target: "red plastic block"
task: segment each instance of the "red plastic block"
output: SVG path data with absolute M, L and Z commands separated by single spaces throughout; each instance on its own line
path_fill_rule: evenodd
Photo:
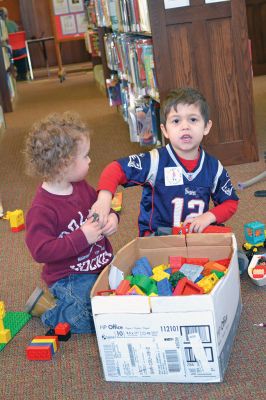
M 65 322 L 60 322 L 62 323 L 58 323 L 55 328 L 55 335 L 66 335 L 70 330 L 70 326 L 69 324 Z
M 11 231 L 13 232 L 17 232 L 21 231 L 25 229 L 25 225 L 23 224 L 17 227 L 11 227 Z
M 204 294 L 204 292 L 203 288 L 200 287 L 189 280 L 185 277 L 181 279 L 180 279 L 173 293 L 173 296 L 182 295 L 187 295 Z
M 232 228 L 230 227 L 220 226 L 210 225 L 202 231 L 204 232 L 202 233 L 230 233 L 232 232 Z
M 187 258 L 186 261 L 186 263 L 191 264 L 203 266 L 208 262 L 209 262 L 209 259 L 207 258 Z
M 175 227 L 172 227 L 172 234 L 175 235 L 179 235 L 188 233 L 189 227 L 189 225 L 184 226 L 186 227 L 179 226 Z
M 28 360 L 50 360 L 52 359 L 52 355 L 51 346 L 49 345 L 37 346 L 33 346 L 29 345 L 26 349 L 26 356 Z
M 227 269 L 230 263 L 231 259 L 227 258 L 228 259 L 224 259 L 216 260 L 216 262 L 226 267 Z
M 186 258 L 181 256 L 169 256 L 169 263 L 171 268 L 179 269 L 185 262 L 186 264 Z
M 117 288 L 115 292 L 116 292 L 116 295 L 126 295 L 131 286 L 129 281 L 127 280 L 122 280 Z

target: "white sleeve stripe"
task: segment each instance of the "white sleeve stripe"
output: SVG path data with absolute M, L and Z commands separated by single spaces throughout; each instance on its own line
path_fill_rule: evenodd
M 219 177 L 220 177 L 223 171 L 223 167 L 220 161 L 218 159 L 218 167 L 216 175 L 214 179 L 213 187 L 212 189 L 212 193 L 214 193 L 216 189 Z
M 157 149 L 154 149 L 150 151 L 150 160 L 151 160 L 150 164 L 150 168 L 146 181 L 147 181 L 152 185 L 150 186 L 154 187 L 157 175 L 159 162 L 159 154 Z

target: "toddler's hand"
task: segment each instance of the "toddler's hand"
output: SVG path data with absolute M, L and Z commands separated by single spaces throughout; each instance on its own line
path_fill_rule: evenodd
M 99 223 L 96 220 L 95 222 L 93 217 L 90 217 L 80 228 L 84 234 L 89 244 L 92 244 L 96 242 L 101 238 L 102 234 L 102 230 Z
M 102 231 L 103 235 L 108 236 L 112 235 L 113 234 L 117 231 L 118 223 L 118 218 L 116 214 L 114 213 L 110 213 L 112 214 L 109 214 L 106 225 L 103 227 Z
M 101 190 L 98 195 L 98 199 L 92 206 L 90 212 L 90 216 L 94 213 L 98 214 L 99 218 L 99 224 L 102 228 L 103 227 L 107 224 L 108 218 L 110 212 L 112 199 L 112 195 L 110 191 Z
M 209 212 L 207 212 L 199 216 L 193 218 L 188 216 L 184 222 L 183 226 L 184 225 L 185 226 L 188 224 L 190 224 L 189 228 L 189 232 L 194 232 L 199 233 L 201 232 L 208 226 L 212 223 L 216 222 L 216 218 L 213 213 Z

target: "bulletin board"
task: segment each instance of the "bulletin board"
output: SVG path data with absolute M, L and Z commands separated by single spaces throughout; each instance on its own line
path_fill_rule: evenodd
M 65 81 L 65 72 L 62 64 L 61 49 L 61 45 L 63 42 L 79 40 L 84 40 L 84 34 L 88 28 L 88 22 L 84 4 L 84 0 L 50 0 L 50 14 L 53 28 L 57 61 L 59 70 L 58 75 L 61 82 Z

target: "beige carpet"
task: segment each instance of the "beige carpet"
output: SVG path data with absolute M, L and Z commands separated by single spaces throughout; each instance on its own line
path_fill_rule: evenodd
M 114 399 L 118 400 L 135 399 L 233 400 L 265 399 L 265 330 L 253 326 L 254 323 L 265 322 L 265 291 L 253 285 L 246 275 L 241 278 L 244 309 L 224 383 L 219 384 L 197 385 L 108 383 L 104 381 L 95 337 L 87 335 L 76 335 L 63 345 L 58 353 L 51 362 L 30 362 L 25 359 L 25 347 L 35 335 L 45 334 L 45 330 L 38 319 L 31 320 L 0 354 L 1 366 L 1 393 L 4 399 L 37 399 Z M 27 211 L 36 188 L 37 180 L 29 179 L 24 173 L 22 151 L 24 136 L 32 123 L 52 111 L 74 110 L 79 112 L 93 130 L 91 153 L 92 160 L 88 180 L 95 186 L 101 171 L 106 164 L 115 158 L 144 150 L 139 145 L 130 143 L 127 125 L 114 108 L 110 108 L 106 99 L 93 81 L 92 73 L 81 72 L 69 75 L 62 85 L 56 77 L 25 83 L 18 83 L 18 100 L 16 110 L 6 116 L 7 129 L 0 143 L 0 187 L 5 211 L 18 208 Z M 7 311 L 22 311 L 26 300 L 37 284 L 42 285 L 40 278 L 40 267 L 30 257 L 24 243 L 24 232 L 11 233 L 8 222 L 0 219 L 0 299 L 5 301 Z M 257 131 L 261 157 L 259 162 L 228 167 L 229 172 L 235 185 L 240 181 L 246 180 L 265 170 L 263 153 L 266 149 L 266 77 L 259 77 L 254 80 L 255 103 Z M 257 184 L 239 193 L 241 199 L 238 213 L 228 223 L 235 231 L 239 246 L 244 241 L 243 232 L 244 223 L 254 220 L 266 222 L 265 213 L 266 198 L 255 198 L 253 194 L 255 190 L 266 189 L 266 181 Z M 140 190 L 135 188 L 124 191 L 124 200 L 119 233 L 111 239 L 115 251 L 137 235 L 138 202 L 140 197 Z

